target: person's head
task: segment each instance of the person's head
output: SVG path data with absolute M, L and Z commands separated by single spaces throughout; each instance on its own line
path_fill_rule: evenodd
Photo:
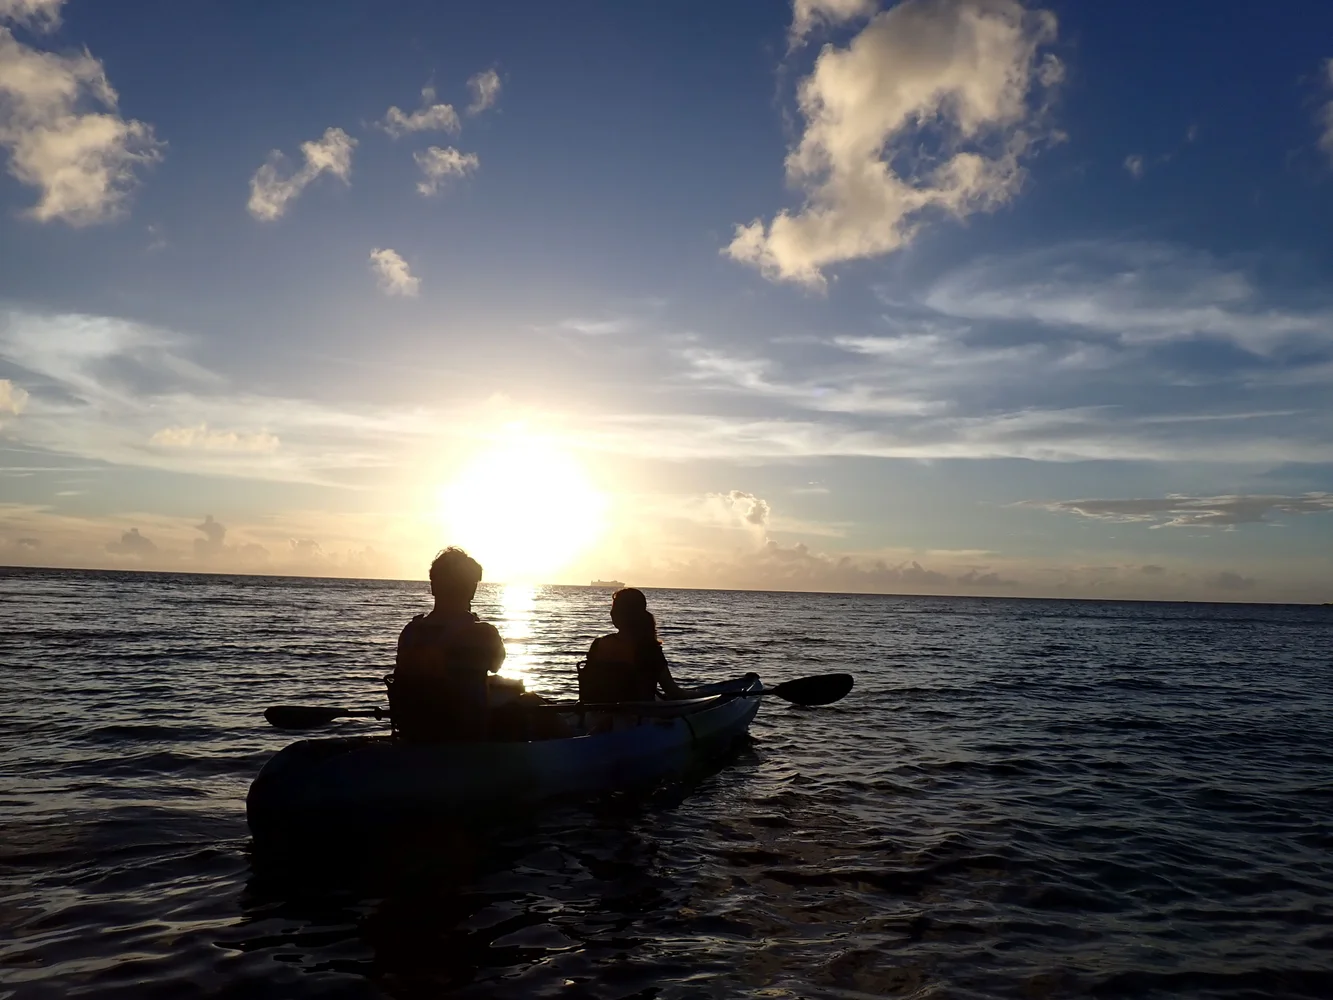
M 482 576 L 482 567 L 463 550 L 456 547 L 448 547 L 439 553 L 431 564 L 429 575 L 432 595 L 439 601 L 454 603 L 467 603 L 472 600 Z
M 617 629 L 641 640 L 657 641 L 656 622 L 654 617 L 647 609 L 646 596 L 636 588 L 624 588 L 615 592 L 612 597 L 611 618 Z

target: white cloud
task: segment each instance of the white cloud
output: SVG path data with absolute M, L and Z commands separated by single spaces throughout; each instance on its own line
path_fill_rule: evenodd
M 207 514 L 203 522 L 193 527 L 205 537 L 192 539 L 192 544 L 195 560 L 214 566 L 223 566 L 233 569 L 261 569 L 269 558 L 269 551 L 262 545 L 252 542 L 233 545 L 226 542 L 228 528 L 216 520 L 212 514 Z
M 180 449 L 194 449 L 210 451 L 271 452 L 279 449 L 280 441 L 276 435 L 263 431 L 251 432 L 224 431 L 211 428 L 204 422 L 193 426 L 164 428 L 155 432 L 150 439 L 150 443 L 163 448 Z
M 1138 154 L 1133 154 L 1126 157 L 1123 165 L 1127 172 L 1135 179 L 1141 179 L 1145 172 L 1145 161 L 1143 156 Z
M 761 219 L 738 227 L 726 254 L 759 268 L 767 277 L 823 287 L 823 268 L 839 262 L 885 254 L 909 242 L 929 209 L 962 217 L 999 206 L 1014 196 L 1023 178 L 1022 161 L 1041 136 L 1042 105 L 1031 100 L 1042 81 L 1057 81 L 1060 73 L 1052 55 L 1042 65 L 1038 50 L 1055 37 L 1055 17 L 1046 11 L 1027 11 L 1018 0 L 906 0 L 874 17 L 846 48 L 825 47 L 798 92 L 805 134 L 786 160 L 787 179 L 806 193 L 806 204 L 794 214 L 783 209 L 767 226 Z M 919 154 L 924 128 L 936 128 L 942 137 L 936 157 Z
M 1078 515 L 1089 518 L 1119 522 L 1143 522 L 1155 527 L 1221 527 L 1229 529 L 1241 524 L 1269 523 L 1269 514 L 1289 514 L 1296 515 L 1333 512 L 1333 493 L 1314 492 L 1295 496 L 1269 495 L 1230 495 L 1207 497 L 1175 495 L 1159 498 L 1109 499 L 1090 499 L 1066 501 L 1022 501 L 1019 505 Z
M 21 413 L 28 400 L 28 393 L 22 388 L 16 385 L 10 379 L 0 379 L 0 414 L 6 414 L 17 415 Z
M 151 539 L 141 533 L 137 526 L 122 534 L 119 539 L 108 543 L 105 547 L 108 552 L 117 555 L 122 555 L 142 559 L 156 554 L 157 546 Z
M 875 384 L 876 377 L 864 363 L 845 371 L 831 371 L 821 376 L 785 379 L 774 373 L 774 364 L 767 359 L 755 357 L 740 358 L 711 348 L 689 346 L 678 353 L 688 365 L 688 377 L 702 384 L 782 401 L 809 411 L 874 415 L 917 415 L 941 411 L 942 404 L 923 395 L 927 385 L 905 378 L 895 384 Z M 867 354 L 875 353 L 874 348 L 865 348 L 872 340 L 859 340 L 838 345 L 849 351 Z M 931 360 L 944 360 L 949 356 L 940 351 Z M 900 361 L 896 371 L 906 372 Z
M 468 86 L 472 96 L 472 101 L 467 110 L 469 115 L 476 115 L 494 106 L 498 101 L 502 85 L 498 72 L 494 69 L 489 69 L 473 75 L 468 81 Z
M 1329 99 L 1320 109 L 1318 116 L 1318 122 L 1320 127 L 1319 148 L 1333 161 L 1333 99 Z M 1325 88 L 1333 93 L 1333 58 L 1325 60 L 1323 67 L 1323 73 Z
M 791 45 L 796 45 L 803 41 L 810 32 L 820 25 L 834 26 L 844 23 L 869 17 L 878 8 L 878 0 L 793 0 L 793 16 L 789 34 Z
M 375 248 L 370 255 L 370 268 L 376 275 L 379 288 L 386 294 L 413 297 L 419 293 L 420 279 L 412 275 L 407 262 L 395 250 Z
M 252 216 L 265 221 L 272 221 L 282 216 L 290 202 L 300 195 L 303 189 L 322 174 L 328 173 L 346 183 L 350 182 L 351 160 L 357 141 L 340 128 L 329 127 L 320 139 L 304 142 L 300 147 L 304 162 L 298 170 L 284 178 L 278 174 L 284 160 L 283 154 L 276 150 L 271 152 L 268 160 L 256 172 L 249 183 L 251 191 L 247 207 Z
M 1203 337 L 1226 340 L 1257 354 L 1266 354 L 1285 343 L 1307 337 L 1328 342 L 1333 336 L 1333 312 L 1328 306 L 1288 310 L 1269 301 L 1245 271 L 1206 255 L 1159 243 L 1068 243 L 1040 251 L 984 259 L 958 270 L 936 283 L 924 297 L 925 304 L 941 313 L 968 320 L 1023 321 L 1099 335 L 1126 344 L 1157 344 Z
M 714 495 L 731 511 L 735 513 L 745 524 L 762 530 L 766 528 L 771 510 L 769 503 L 756 495 L 738 490 L 732 490 L 728 493 Z
M 414 153 L 413 158 L 425 176 L 424 180 L 418 183 L 417 190 L 423 196 L 430 196 L 437 193 L 442 183 L 453 177 L 463 177 L 477 170 L 479 166 L 479 157 L 475 154 L 463 153 L 452 147 L 431 146 L 427 150 Z
M 434 88 L 428 85 L 422 89 L 422 103 L 419 109 L 408 114 L 395 106 L 390 107 L 379 126 L 394 139 L 410 133 L 426 131 L 443 131 L 456 134 L 460 128 L 459 116 L 451 105 L 437 102 Z
M 571 317 L 560 322 L 556 328 L 560 330 L 575 332 L 592 337 L 613 335 L 626 332 L 634 328 L 633 321 L 625 317 L 598 319 Z
M 39 316 L 0 312 L 0 362 L 23 373 L 23 383 L 34 391 L 22 418 L 7 429 L 26 447 L 124 465 L 288 481 L 345 484 L 359 472 L 399 464 L 408 449 L 440 437 L 440 414 L 404 405 L 375 406 L 343 398 L 326 405 L 312 400 L 261 394 L 236 385 L 189 360 L 196 344 L 183 336 L 121 320 L 75 315 Z
M 40 190 L 40 197 L 27 214 L 41 222 L 58 220 L 77 226 L 103 222 L 119 216 L 136 179 L 135 170 L 160 158 L 160 147 L 149 124 L 120 117 L 116 112 L 117 95 L 107 79 L 101 62 L 86 52 L 65 56 L 41 51 L 20 43 L 7 28 L 0 27 L 0 145 L 9 151 L 9 173 L 22 183 Z M 48 8 L 58 14 L 58 5 L 11 5 L 11 10 L 36 16 Z
M 38 31 L 51 31 L 60 25 L 60 11 L 65 0 L 0 0 L 0 22 L 8 22 L 21 24 Z

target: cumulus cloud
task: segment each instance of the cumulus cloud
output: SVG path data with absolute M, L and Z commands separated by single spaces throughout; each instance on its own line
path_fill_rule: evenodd
M 17 415 L 23 411 L 28 399 L 28 393 L 22 388 L 15 385 L 10 379 L 0 379 L 0 414 Z
M 210 514 L 201 522 L 193 527 L 205 537 L 192 539 L 195 559 L 203 563 L 231 568 L 254 568 L 265 561 L 269 555 L 267 549 L 256 543 L 247 543 L 240 545 L 226 544 L 227 528 Z
M 451 105 L 437 102 L 435 89 L 429 85 L 421 89 L 422 101 L 419 109 L 407 114 L 396 106 L 390 106 L 383 120 L 377 125 L 394 139 L 410 133 L 429 131 L 442 131 L 456 134 L 460 128 L 459 116 Z
M 205 422 L 194 426 L 170 427 L 159 430 L 152 435 L 149 443 L 163 448 L 192 449 L 211 451 L 274 452 L 280 447 L 280 440 L 276 435 L 266 432 L 246 432 L 226 431 L 210 428 Z
M 1126 157 L 1123 165 L 1127 172 L 1136 180 L 1142 177 L 1146 169 L 1144 156 L 1137 154 L 1133 154 Z
M 468 87 L 472 97 L 472 101 L 467 110 L 469 115 L 476 115 L 494 106 L 498 101 L 502 85 L 498 72 L 492 68 L 473 75 L 468 81 Z
M 875 12 L 878 6 L 878 0 L 794 0 L 792 21 L 789 36 L 792 46 L 799 44 L 818 26 L 833 26 L 852 21 L 867 18 Z
M 479 166 L 479 157 L 475 154 L 462 152 L 452 147 L 443 147 L 431 146 L 427 150 L 414 153 L 413 158 L 425 176 L 423 180 L 417 184 L 417 190 L 423 196 L 430 196 L 436 194 L 444 182 L 453 177 L 463 177 L 477 170 Z
M 157 545 L 150 539 L 141 533 L 137 527 L 121 534 L 120 539 L 107 543 L 106 551 L 112 554 L 142 558 L 154 555 L 157 551 Z
M 1230 495 L 1207 497 L 1172 495 L 1160 498 L 1110 499 L 1091 499 L 1064 501 L 1021 501 L 1020 505 L 1111 521 L 1149 523 L 1154 527 L 1214 527 L 1233 528 L 1239 524 L 1268 523 L 1270 514 L 1280 513 L 1296 515 L 1333 512 L 1333 493 L 1313 492 L 1295 496 L 1267 495 Z
M 419 293 L 420 279 L 412 275 L 408 264 L 396 250 L 376 248 L 370 254 L 370 268 L 376 276 L 378 286 L 384 294 L 413 297 Z
M 1317 116 L 1320 133 L 1318 144 L 1320 148 L 1329 158 L 1333 163 L 1333 97 L 1322 105 Z M 1322 69 L 1322 76 L 1325 89 L 1333 93 L 1333 58 L 1325 60 Z
M 139 168 L 159 160 L 161 147 L 149 124 L 122 118 L 117 112 L 118 97 L 107 78 L 101 62 L 86 51 L 64 56 L 21 44 L 8 29 L 0 26 L 0 146 L 9 152 L 9 172 L 16 180 L 40 191 L 37 203 L 26 214 L 41 222 L 59 220 L 78 227 L 120 217 Z M 9 1 L 0 15 L 40 26 L 53 26 L 58 18 L 59 4 Z
M 767 277 L 823 287 L 825 267 L 844 261 L 887 254 L 909 242 L 930 210 L 959 217 L 993 209 L 1013 198 L 1023 178 L 1022 162 L 1043 135 L 1044 101 L 1038 95 L 1062 76 L 1054 56 L 1039 51 L 1055 37 L 1056 19 L 1049 11 L 1029 11 L 1017 0 L 906 0 L 874 16 L 845 49 L 826 45 L 798 92 L 805 132 L 785 162 L 788 180 L 807 195 L 805 205 L 795 213 L 783 210 L 767 225 L 760 219 L 738 226 L 726 254 L 759 268 Z M 933 156 L 920 152 L 925 129 L 936 131 L 940 141 Z M 811 12 L 831 9 L 825 2 L 808 7 Z
M 762 530 L 766 527 L 771 510 L 769 503 L 756 495 L 738 490 L 731 490 L 727 494 L 714 494 L 731 511 L 740 517 L 745 524 Z
M 283 215 L 289 205 L 305 188 L 322 174 L 327 173 L 346 183 L 350 182 L 351 160 L 357 141 L 340 128 L 329 127 L 320 139 L 304 142 L 300 147 L 304 163 L 296 170 L 285 177 L 279 175 L 286 159 L 279 150 L 272 151 L 268 159 L 251 178 L 247 208 L 255 218 L 265 221 L 275 220 Z
M 214 519 L 213 515 L 209 514 L 202 523 L 195 526 L 197 530 L 203 533 L 204 538 L 194 539 L 193 543 L 196 555 L 205 557 L 215 554 L 223 549 L 226 532 L 226 527 Z
M 294 555 L 303 559 L 317 558 L 323 555 L 323 551 L 319 542 L 313 539 L 305 538 L 291 538 L 289 542 L 289 548 Z
M 17 23 L 36 31 L 51 31 L 60 25 L 60 12 L 65 0 L 0 0 L 0 22 Z

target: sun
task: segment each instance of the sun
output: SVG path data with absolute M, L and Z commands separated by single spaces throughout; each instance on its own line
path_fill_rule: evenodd
M 594 487 L 579 460 L 557 445 L 516 428 L 474 456 L 438 494 L 439 521 L 450 544 L 462 546 L 483 564 L 487 581 L 548 583 L 597 541 L 603 527 L 608 498 Z

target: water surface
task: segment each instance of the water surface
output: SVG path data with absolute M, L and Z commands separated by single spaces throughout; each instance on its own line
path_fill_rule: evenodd
M 0 726 L 0 996 L 439 997 L 1290 997 L 1333 997 L 1333 608 L 652 591 L 676 673 L 702 681 L 755 669 L 769 681 L 848 669 L 859 682 L 845 702 L 813 711 L 768 702 L 735 760 L 691 787 L 550 810 L 483 835 L 443 829 L 402 830 L 389 851 L 338 853 L 337 864 L 273 865 L 253 853 L 244 820 L 244 791 L 265 760 L 291 738 L 264 725 L 261 708 L 276 703 L 380 704 L 398 627 L 429 603 L 422 585 L 375 582 L 0 570 L 0 665 L 9 707 Z M 485 588 L 477 606 L 508 638 L 508 672 L 548 695 L 573 693 L 573 665 L 606 624 L 607 592 L 578 588 Z M 331 732 L 375 731 L 352 721 Z

